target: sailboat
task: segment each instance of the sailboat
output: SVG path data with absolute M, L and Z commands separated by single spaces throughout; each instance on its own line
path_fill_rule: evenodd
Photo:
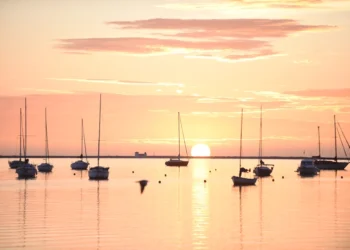
M 80 160 L 76 161 L 71 164 L 71 168 L 74 170 L 85 170 L 88 168 L 89 164 L 88 160 L 87 159 L 86 143 L 85 138 L 84 128 L 83 119 L 81 121 L 81 151 Z M 85 151 L 86 162 L 84 161 L 83 160 L 83 149 L 84 147 Z
M 53 167 L 53 165 L 49 163 L 49 152 L 48 137 L 47 120 L 47 111 L 45 107 L 45 162 L 38 165 L 38 171 L 41 172 L 51 172 Z
M 259 161 L 258 165 L 254 168 L 253 172 L 254 172 L 256 176 L 263 177 L 270 176 L 271 172 L 272 173 L 274 166 L 273 164 L 265 164 L 265 163 L 262 159 L 262 108 L 260 108 L 260 130 L 259 149 Z M 270 166 L 272 167 L 269 167 Z
M 23 165 L 24 165 L 25 161 L 22 160 L 22 150 L 23 146 L 22 144 L 23 138 L 23 134 L 22 115 L 22 109 L 20 109 L 20 135 L 19 137 L 20 145 L 19 160 L 8 161 L 9 166 L 11 169 L 15 169 Z
M 29 163 L 29 159 L 26 158 L 27 154 L 27 106 L 26 97 L 25 99 L 25 124 L 24 143 L 24 158 L 25 160 L 24 164 L 23 164 L 16 169 L 16 173 L 18 174 L 18 178 L 32 178 L 36 177 L 37 173 L 37 170 L 34 164 Z
M 99 117 L 99 125 L 98 144 L 98 151 L 97 162 L 97 166 L 90 168 L 88 173 L 89 175 L 89 179 L 100 180 L 104 180 L 108 179 L 109 175 L 109 167 L 103 167 L 99 165 L 100 155 L 100 147 L 101 121 L 101 95 L 100 93 L 100 98 Z
M 181 160 L 180 152 L 180 136 L 181 138 L 180 132 L 180 128 L 182 132 L 183 135 L 183 130 L 180 115 L 179 111 L 178 113 L 178 158 L 174 159 L 172 159 L 172 158 L 165 162 L 165 165 L 171 167 L 187 167 L 187 166 L 189 162 L 188 160 Z M 186 148 L 186 152 L 187 154 L 187 149 L 185 141 L 185 138 L 184 140 L 185 148 Z M 184 136 L 183 137 L 184 139 Z
M 235 186 L 256 185 L 255 184 L 258 178 L 247 178 L 241 177 L 243 172 L 249 172 L 248 170 L 242 167 L 241 167 L 242 149 L 242 136 L 243 118 L 243 108 L 241 111 L 241 123 L 240 142 L 240 148 L 239 167 L 239 176 L 232 176 L 231 178 Z
M 348 162 L 338 162 L 337 155 L 337 137 L 336 118 L 334 114 L 334 136 L 335 142 L 334 140 L 335 151 L 335 155 L 334 160 L 329 160 L 323 159 L 321 158 L 320 145 L 320 136 L 319 127 L 318 127 L 319 147 L 319 154 L 317 157 L 313 157 L 313 158 L 317 158 L 314 163 L 317 168 L 321 170 L 344 170 L 348 164 Z

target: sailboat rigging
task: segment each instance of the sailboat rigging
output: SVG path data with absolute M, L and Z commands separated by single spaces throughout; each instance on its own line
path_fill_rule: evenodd
M 107 180 L 109 176 L 109 167 L 106 167 L 100 166 L 99 162 L 100 160 L 100 144 L 101 126 L 101 109 L 102 103 L 101 99 L 101 95 L 100 93 L 100 97 L 99 116 L 99 123 L 98 142 L 98 151 L 97 162 L 97 166 L 90 168 L 88 173 L 89 175 L 89 179 L 98 180 Z
M 243 108 L 241 111 L 241 123 L 240 140 L 240 148 L 239 167 L 239 176 L 232 176 L 231 178 L 235 186 L 256 185 L 255 184 L 258 178 L 247 178 L 241 177 L 243 173 L 251 171 L 245 168 L 241 167 L 242 149 L 242 143 L 243 125 Z
M 182 125 L 180 114 L 180 112 L 178 112 L 178 158 L 176 159 L 170 159 L 164 163 L 166 164 L 164 165 L 171 167 L 187 167 L 189 160 L 181 160 L 181 149 L 180 145 L 181 139 L 181 133 L 183 138 L 186 152 L 188 158 L 187 148 L 186 145 L 185 138 Z M 179 132 L 181 131 L 182 133 Z
M 80 160 L 76 161 L 71 164 L 71 168 L 74 170 L 85 170 L 88 168 L 89 164 L 87 157 L 86 143 L 84 130 L 84 126 L 83 119 L 81 121 L 81 151 Z M 85 155 L 86 161 L 83 161 L 83 155 L 85 149 Z
M 19 138 L 20 144 L 19 148 L 20 148 L 19 156 L 19 160 L 8 161 L 9 167 L 13 169 L 15 169 L 21 166 L 26 162 L 24 161 L 22 161 L 22 149 L 24 145 L 22 144 L 24 144 L 23 139 L 24 141 L 23 134 L 22 116 L 22 109 L 20 109 L 20 134 Z
M 319 143 L 319 155 L 316 157 L 312 157 L 315 158 L 316 158 L 315 163 L 315 165 L 318 169 L 323 170 L 344 170 L 348 164 L 348 162 L 340 162 L 338 161 L 337 150 L 337 132 L 336 121 L 336 117 L 334 114 L 334 151 L 335 155 L 334 160 L 330 160 L 322 159 L 321 155 L 320 142 L 320 134 L 318 131 Z M 319 132 L 319 128 L 318 126 L 318 130 Z
M 25 97 L 25 120 L 24 124 L 25 128 L 24 135 L 24 145 L 23 150 L 25 162 L 20 166 L 16 169 L 16 173 L 18 174 L 18 178 L 32 178 L 36 177 L 37 173 L 37 170 L 34 164 L 29 163 L 29 159 L 27 157 L 27 102 Z
M 47 120 L 47 111 L 45 107 L 45 162 L 38 165 L 38 171 L 41 172 L 51 172 L 53 167 L 53 165 L 49 163 L 49 150 L 48 137 Z
M 257 166 L 255 167 L 253 172 L 254 172 L 256 176 L 263 177 L 268 176 L 272 173 L 274 165 L 272 164 L 265 164 L 265 163 L 262 158 L 262 107 L 260 107 L 260 128 L 259 147 L 259 162 Z M 271 168 L 267 167 L 270 166 L 271 166 Z

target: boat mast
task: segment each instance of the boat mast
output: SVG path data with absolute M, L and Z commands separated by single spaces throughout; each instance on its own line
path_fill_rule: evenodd
M 240 139 L 240 150 L 239 165 L 239 169 L 241 168 L 241 164 L 242 148 L 242 135 L 243 119 L 243 107 L 241 110 L 241 124 Z
M 81 154 L 80 157 L 82 161 L 83 159 L 83 118 L 81 121 Z
M 27 149 L 27 102 L 25 97 L 25 128 L 24 143 L 24 158 L 26 161 Z
M 180 112 L 178 112 L 178 158 L 180 161 Z
M 262 106 L 261 104 L 260 111 L 260 139 L 259 152 L 260 162 L 258 163 L 262 164 L 260 163 L 262 159 Z
M 48 138 L 47 123 L 47 110 L 45 106 L 45 138 L 46 136 L 45 145 L 45 154 L 46 152 L 45 162 L 48 163 L 49 159 L 49 153 Z
M 335 161 L 337 161 L 337 143 L 336 128 L 336 119 L 334 114 L 334 132 L 335 138 L 334 136 L 335 140 Z
M 101 119 L 101 95 L 100 93 L 100 98 L 99 113 L 99 127 L 98 142 L 98 155 L 97 162 L 97 166 L 99 166 L 100 152 L 100 135 Z
M 87 154 L 86 143 L 84 130 L 83 119 L 82 120 L 82 132 L 84 145 L 85 153 L 86 160 L 88 163 Z
M 20 154 L 19 159 L 21 162 L 22 156 L 22 110 L 20 107 Z
M 319 158 L 321 158 L 321 154 L 320 143 L 320 128 L 318 125 L 318 144 L 319 156 L 318 154 Z

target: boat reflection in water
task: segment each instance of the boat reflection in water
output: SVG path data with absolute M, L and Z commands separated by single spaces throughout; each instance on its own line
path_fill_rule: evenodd
M 97 249 L 101 248 L 100 247 L 100 182 L 98 179 L 97 184 L 97 204 L 96 202 L 97 206 L 97 217 L 96 215 L 97 221 Z

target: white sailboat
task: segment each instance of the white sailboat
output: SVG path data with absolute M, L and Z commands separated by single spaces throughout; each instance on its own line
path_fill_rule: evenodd
M 260 129 L 259 148 L 259 161 L 258 165 L 254 168 L 253 172 L 254 172 L 256 176 L 263 177 L 270 176 L 273 170 L 274 166 L 273 164 L 267 164 L 263 161 L 262 156 L 262 106 L 260 109 Z M 272 167 L 269 167 L 270 166 Z
M 87 157 L 86 143 L 85 138 L 84 127 L 83 118 L 81 121 L 81 151 L 80 160 L 78 160 L 74 162 L 71 164 L 71 168 L 74 170 L 85 170 L 88 168 L 89 164 Z M 85 149 L 85 153 L 86 161 L 83 160 L 83 149 Z
M 20 166 L 16 169 L 16 173 L 18 174 L 18 178 L 32 178 L 36 177 L 37 173 L 37 170 L 34 164 L 29 163 L 29 159 L 25 158 L 27 157 L 27 106 L 26 97 L 25 100 L 25 123 L 24 142 L 24 155 L 25 163 Z
M 45 162 L 38 165 L 38 171 L 41 172 L 51 172 L 53 167 L 53 165 L 49 163 L 49 150 L 48 137 L 47 120 L 47 111 L 45 107 Z
M 172 158 L 165 162 L 165 165 L 171 167 L 187 167 L 189 160 L 183 160 L 181 159 L 180 140 L 181 136 L 180 132 L 180 128 L 183 134 L 182 122 L 181 124 L 181 121 L 180 114 L 178 111 L 178 156 L 176 159 L 172 159 Z M 184 136 L 183 135 L 185 147 L 186 148 L 186 152 L 187 154 L 187 149 Z
M 100 155 L 100 147 L 101 121 L 101 95 L 100 93 L 100 98 L 99 117 L 99 125 L 98 144 L 98 151 L 97 162 L 97 166 L 90 168 L 88 173 L 89 175 L 89 179 L 98 180 L 104 180 L 108 179 L 109 175 L 109 167 L 104 167 L 99 165 Z
M 20 134 L 19 138 L 20 144 L 19 160 L 8 161 L 9 166 L 11 169 L 15 169 L 25 164 L 25 161 L 22 160 L 22 152 L 23 144 L 22 146 L 23 137 L 23 133 L 22 116 L 22 109 L 20 109 Z
M 233 182 L 234 185 L 237 186 L 255 185 L 257 178 L 246 178 L 242 177 L 242 173 L 246 172 L 250 172 L 248 170 L 242 167 L 241 167 L 242 149 L 242 136 L 243 118 L 243 108 L 241 111 L 241 124 L 240 143 L 240 148 L 239 167 L 239 176 L 232 176 L 231 178 Z

